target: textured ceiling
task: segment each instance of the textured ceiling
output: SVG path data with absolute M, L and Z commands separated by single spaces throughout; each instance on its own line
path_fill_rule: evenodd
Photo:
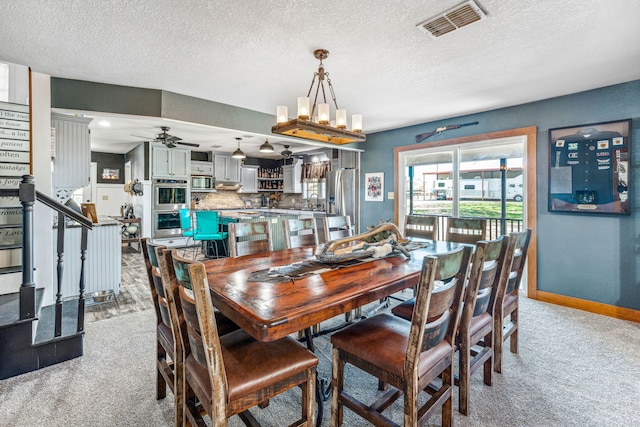
M 478 0 L 488 18 L 434 40 L 416 29 L 416 25 L 462 2 L 458 0 L 348 0 L 303 1 L 295 0 L 230 1 L 110 0 L 34 0 L 22 1 L 0 0 L 0 59 L 29 66 L 34 71 L 58 77 L 166 90 L 273 114 L 276 105 L 285 104 L 293 114 L 296 96 L 305 95 L 318 64 L 311 51 L 324 47 L 331 52 L 324 66 L 330 74 L 340 108 L 364 115 L 364 129 L 367 133 L 519 104 L 628 81 L 640 78 L 640 0 Z

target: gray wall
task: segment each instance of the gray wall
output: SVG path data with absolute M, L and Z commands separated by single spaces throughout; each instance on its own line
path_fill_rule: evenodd
M 440 126 L 479 121 L 479 125 L 466 127 L 442 133 L 429 139 L 433 141 L 522 127 L 537 126 L 537 219 L 538 289 L 554 293 L 617 306 L 640 310 L 640 256 L 637 250 L 640 245 L 640 216 L 637 211 L 640 198 L 637 174 L 640 137 L 640 80 L 618 85 L 477 114 L 464 116 L 368 135 L 366 141 L 357 147 L 365 150 L 361 157 L 362 173 L 385 172 L 384 202 L 362 202 L 361 224 L 376 224 L 381 219 L 393 218 L 393 200 L 389 200 L 386 196 L 394 187 L 392 147 L 415 144 L 415 135 L 430 131 Z M 548 213 L 548 158 L 549 146 L 548 129 L 553 128 L 625 119 L 632 118 L 632 165 L 630 189 L 631 216 L 620 216 Z

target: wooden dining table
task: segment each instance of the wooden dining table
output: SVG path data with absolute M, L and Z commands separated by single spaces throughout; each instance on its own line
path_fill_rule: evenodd
M 422 241 L 425 246 L 410 252 L 410 258 L 400 255 L 365 261 L 347 266 L 331 266 L 329 270 L 316 274 L 309 274 L 303 277 L 268 277 L 267 269 L 315 261 L 315 247 L 306 247 L 267 252 L 235 258 L 225 258 L 205 261 L 208 283 L 211 290 L 213 305 L 258 341 L 274 341 L 393 294 L 407 288 L 417 285 L 424 256 L 450 251 L 460 247 L 459 243 L 436 241 Z
M 224 258 L 205 261 L 208 282 L 214 306 L 258 341 L 274 341 L 299 331 L 306 330 L 321 322 L 389 296 L 402 290 L 417 285 L 424 256 L 452 251 L 464 245 L 459 243 L 428 240 L 421 240 L 419 248 L 411 251 L 409 258 L 401 254 L 383 258 L 356 262 L 352 265 L 329 265 L 325 271 L 306 275 L 302 277 L 270 277 L 268 271 L 274 268 L 308 264 L 316 261 L 316 247 L 306 247 L 259 253 L 236 258 Z M 322 419 L 322 402 L 329 396 L 323 388 L 324 381 L 319 380 L 317 389 L 318 403 L 318 426 Z

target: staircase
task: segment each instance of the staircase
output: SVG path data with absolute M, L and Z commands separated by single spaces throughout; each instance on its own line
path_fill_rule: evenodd
M 4 284 L 21 274 L 19 291 L 0 295 L 0 380 L 48 366 L 83 355 L 84 321 L 85 302 L 84 295 L 85 284 L 84 275 L 88 232 L 92 227 L 92 222 L 82 215 L 36 190 L 33 175 L 24 175 L 18 189 L 0 189 L 0 201 L 18 197 L 21 205 L 21 223 L 15 217 L 0 226 L 0 232 L 4 232 L 0 247 L 0 255 L 9 254 L 0 258 L 0 279 Z M 57 213 L 58 222 L 57 237 L 56 299 L 55 304 L 43 307 L 44 288 L 37 288 L 34 282 L 34 250 L 33 209 L 36 202 L 42 203 Z M 65 228 L 68 219 L 74 221 L 82 227 L 80 253 L 67 255 L 81 257 L 79 296 L 66 300 L 62 294 L 62 280 L 64 269 Z M 21 252 L 20 262 L 16 262 L 17 252 Z M 41 256 L 51 256 L 47 253 Z

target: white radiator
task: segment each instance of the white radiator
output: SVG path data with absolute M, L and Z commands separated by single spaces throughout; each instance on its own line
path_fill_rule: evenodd
M 119 225 L 96 226 L 88 232 L 88 245 L 85 263 L 85 297 L 94 292 L 106 290 L 113 290 L 114 294 L 119 294 L 121 279 L 121 229 Z M 65 229 L 64 267 L 62 285 L 62 297 L 66 298 L 79 295 L 79 286 L 81 262 L 80 246 L 81 242 L 81 227 L 73 227 Z M 57 229 L 53 228 L 54 255 L 52 277 L 54 303 L 57 290 Z

